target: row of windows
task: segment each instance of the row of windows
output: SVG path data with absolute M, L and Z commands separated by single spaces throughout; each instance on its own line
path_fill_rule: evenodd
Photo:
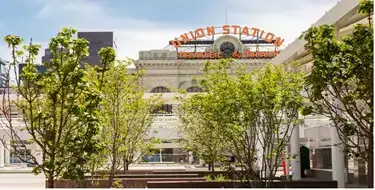
M 168 88 L 164 87 L 157 87 L 153 89 L 152 89 L 151 93 L 169 93 L 171 92 Z M 195 86 L 191 87 L 190 86 L 187 90 L 188 93 L 195 93 L 202 92 L 204 91 L 200 88 Z
M 153 111 L 154 114 L 172 114 L 172 104 L 163 104 L 160 108 Z

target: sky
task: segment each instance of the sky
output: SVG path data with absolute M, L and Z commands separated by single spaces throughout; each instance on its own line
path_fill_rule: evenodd
M 117 54 L 119 59 L 129 57 L 137 60 L 139 50 L 163 49 L 168 43 L 172 39 L 197 28 L 212 26 L 221 26 L 225 23 L 227 14 L 227 23 L 231 25 L 237 25 L 261 28 L 285 39 L 284 45 L 287 45 L 295 40 L 300 34 L 314 23 L 340 0 L 207 0 L 3 0 L 1 4 L 0 17 L 0 36 L 2 37 L 8 34 L 20 35 L 27 42 L 31 37 L 34 43 L 42 45 L 43 49 L 48 47 L 49 39 L 65 27 L 72 27 L 82 31 L 113 31 L 117 47 Z M 10 51 L 2 39 L 0 45 L 0 58 L 10 60 Z M 41 49 L 38 59 L 45 53 Z

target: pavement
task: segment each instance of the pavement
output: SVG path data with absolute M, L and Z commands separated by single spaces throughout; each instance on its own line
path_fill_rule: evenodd
M 34 174 L 30 173 L 0 173 L 0 190 L 3 189 L 44 189 L 45 185 L 44 174 L 40 174 L 36 176 Z

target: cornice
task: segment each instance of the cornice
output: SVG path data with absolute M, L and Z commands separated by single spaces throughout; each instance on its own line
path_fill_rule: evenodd
M 214 63 L 220 60 L 137 60 L 134 65 L 138 68 L 201 68 L 208 61 Z M 234 65 L 238 64 L 242 64 L 245 66 L 262 66 L 269 62 L 271 60 L 269 59 L 259 59 L 247 60 L 243 60 L 239 59 L 241 60 L 237 60 L 232 64 Z

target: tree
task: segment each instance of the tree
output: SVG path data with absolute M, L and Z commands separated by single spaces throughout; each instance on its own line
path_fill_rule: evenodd
M 341 139 L 345 145 L 350 156 L 356 159 L 362 159 L 367 161 L 369 187 L 373 187 L 373 84 L 373 27 L 371 19 L 373 15 L 373 0 L 362 0 L 360 4 L 359 12 L 368 16 L 369 24 L 367 25 L 359 24 L 354 27 L 353 35 L 345 36 L 338 40 L 337 32 L 334 26 L 323 25 L 318 27 L 312 27 L 301 36 L 308 42 L 305 45 L 306 50 L 312 54 L 314 60 L 311 72 L 306 76 L 306 90 L 311 105 L 304 108 L 304 114 L 319 114 L 324 115 L 331 119 L 338 132 Z
M 229 148 L 220 151 L 234 155 L 236 159 L 242 166 L 245 172 L 243 178 L 249 181 L 262 179 L 263 181 L 272 180 L 280 163 L 281 154 L 290 136 L 291 126 L 296 125 L 298 117 L 298 110 L 302 104 L 302 97 L 300 93 L 302 89 L 303 80 L 301 75 L 295 73 L 283 71 L 282 67 L 269 65 L 264 68 L 249 72 L 241 65 L 233 69 L 234 64 L 233 60 L 221 60 L 216 63 L 207 63 L 204 70 L 205 74 L 199 81 L 200 86 L 204 89 L 204 93 L 200 94 L 194 95 L 184 101 L 181 108 L 183 110 L 182 121 L 191 137 L 195 142 L 199 148 L 207 146 L 208 134 L 213 134 L 213 141 Z M 264 171 L 268 171 L 267 175 L 257 176 L 254 170 L 258 170 Z M 231 68 L 234 72 L 233 75 L 229 73 Z M 256 165 L 261 166 L 258 169 Z
M 150 113 L 161 105 L 160 96 L 154 96 L 149 99 L 143 99 L 144 92 L 137 84 L 138 79 L 142 74 L 142 72 L 138 72 L 130 74 L 128 73 L 127 66 L 132 62 L 129 60 L 124 62 L 120 61 L 116 62 L 116 65 L 112 65 L 107 72 L 104 78 L 103 95 L 104 93 L 104 101 L 102 105 L 102 114 L 105 128 L 104 131 L 104 141 L 107 147 L 111 164 L 109 181 L 111 186 L 116 172 L 123 165 L 125 173 L 128 168 L 128 166 L 149 150 L 154 142 L 153 138 L 149 139 L 148 134 L 154 116 Z
M 228 145 L 219 138 L 220 135 L 216 129 L 215 125 L 217 125 L 214 120 L 209 120 L 209 115 L 205 115 L 211 113 L 206 109 L 210 109 L 211 99 L 205 94 L 195 94 L 190 97 L 183 96 L 178 98 L 182 103 L 179 108 L 183 111 L 179 115 L 181 122 L 180 129 L 186 141 L 183 141 L 182 143 L 186 149 L 192 151 L 211 166 L 211 171 L 214 172 L 215 170 L 214 164 L 219 163 L 225 160 L 228 153 Z M 211 177 L 214 178 L 213 174 Z
M 40 47 L 31 43 L 25 47 L 25 52 L 18 49 L 22 42 L 20 37 L 10 35 L 6 36 L 5 40 L 11 49 L 13 59 L 9 67 L 18 68 L 19 59 L 22 55 L 26 55 L 25 66 L 21 75 L 22 81 L 16 76 L 17 84 L 15 88 L 17 95 L 16 99 L 11 99 L 9 81 L 7 88 L 7 93 L 3 94 L 2 111 L 5 116 L 11 106 L 15 105 L 22 117 L 23 126 L 19 127 L 13 122 L 11 117 L 6 116 L 7 122 L 3 124 L 7 137 L 12 141 L 12 150 L 22 161 L 36 165 L 33 172 L 37 174 L 43 171 L 48 181 L 48 187 L 53 188 L 55 179 L 62 178 L 67 179 L 84 180 L 84 173 L 88 172 L 86 165 L 91 156 L 98 153 L 101 149 L 98 134 L 100 130 L 99 107 L 101 100 L 101 83 L 99 78 L 98 83 L 88 80 L 88 73 L 79 67 L 88 53 L 88 41 L 84 39 L 73 39 L 72 36 L 76 33 L 76 29 L 64 28 L 49 42 L 49 48 L 53 56 L 51 60 L 43 65 L 46 69 L 45 73 L 38 72 L 35 63 L 35 59 Z M 98 71 L 101 78 L 102 78 L 108 65 L 112 63 L 115 57 L 114 50 L 109 47 L 98 52 L 102 58 L 102 68 Z M 40 155 L 32 154 L 27 151 L 28 147 L 27 142 L 22 140 L 20 133 L 25 130 L 31 137 L 28 142 L 36 144 L 41 150 Z M 26 160 L 20 156 L 21 152 L 27 152 Z
M 258 146 L 263 154 L 262 159 L 262 168 L 261 170 L 264 174 L 265 182 L 272 181 L 276 174 L 277 170 L 281 162 L 281 156 L 285 148 L 288 144 L 293 127 L 300 124 L 298 119 L 299 109 L 302 107 L 303 99 L 301 92 L 303 88 L 303 78 L 301 74 L 283 70 L 284 67 L 267 64 L 264 68 L 254 71 L 252 75 L 243 74 L 239 82 L 244 85 L 239 87 L 252 96 L 245 96 L 244 102 L 249 101 L 245 104 L 249 104 L 256 110 L 254 128 L 255 126 L 258 139 Z M 255 79 L 253 83 L 250 82 Z

